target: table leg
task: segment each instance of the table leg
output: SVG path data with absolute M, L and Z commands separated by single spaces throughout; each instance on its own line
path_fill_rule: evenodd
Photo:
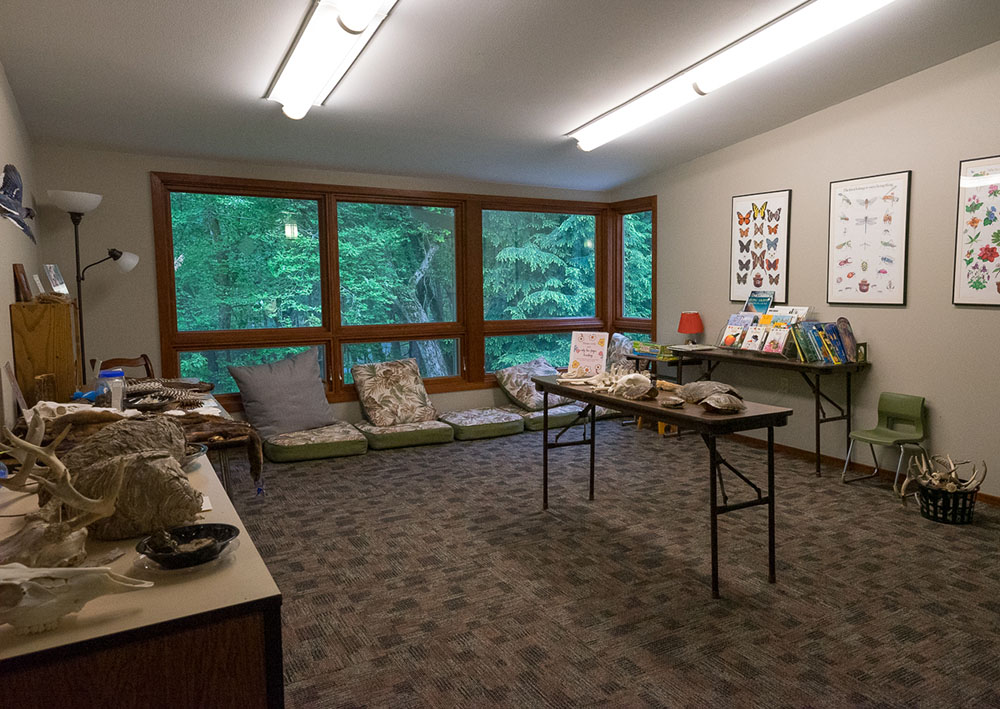
M 595 479 L 595 469 L 596 415 L 596 406 L 592 405 L 590 408 L 590 427 L 591 431 L 590 440 L 590 458 L 589 499 L 594 501 Z
M 768 466 L 767 470 L 768 500 L 768 533 L 769 555 L 769 583 L 776 583 L 775 525 L 774 456 L 774 427 L 768 426 Z
M 227 495 L 231 498 L 231 475 L 230 466 L 229 449 L 224 448 L 217 450 L 217 460 L 219 464 L 219 471 L 224 489 Z
M 820 389 L 820 375 L 816 374 L 813 389 L 814 389 L 815 409 L 814 413 L 815 419 L 815 467 L 817 477 L 821 476 L 821 420 L 823 413 Z
M 717 483 L 718 467 L 716 443 L 716 437 L 708 434 L 707 439 L 710 457 L 710 526 L 711 548 L 712 598 L 716 599 L 720 598 L 718 578 L 718 534 L 717 519 L 718 515 L 717 500 Z
M 851 396 L 852 392 L 851 381 L 851 372 L 847 371 L 846 374 L 846 394 L 845 398 L 846 431 L 846 439 L 849 450 L 851 440 L 850 436 L 852 428 L 852 401 Z
M 548 405 L 548 392 L 544 390 L 543 395 L 543 510 L 548 508 L 548 446 L 549 442 Z

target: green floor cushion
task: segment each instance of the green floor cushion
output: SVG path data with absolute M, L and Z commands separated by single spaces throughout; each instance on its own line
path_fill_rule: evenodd
M 368 443 L 366 438 L 357 428 L 346 422 L 339 421 L 331 425 L 305 430 L 274 435 L 264 439 L 263 450 L 268 459 L 274 462 L 290 462 L 362 454 L 367 451 Z
M 448 424 L 454 429 L 455 439 L 460 440 L 470 440 L 503 436 L 519 433 L 524 430 L 524 420 L 519 414 L 495 408 L 474 409 L 446 412 L 439 416 L 439 420 Z
M 356 428 L 362 432 L 367 439 L 369 447 L 376 450 L 419 445 L 451 442 L 454 436 L 453 429 L 450 425 L 439 421 L 426 421 L 385 426 L 376 426 L 366 421 L 355 423 Z
M 577 420 L 582 410 L 576 405 L 574 403 L 549 408 L 549 428 L 559 428 L 574 424 L 583 424 L 587 419 Z M 544 425 L 543 416 L 544 411 L 529 411 L 513 404 L 499 407 L 501 410 L 518 414 L 523 419 L 525 430 L 532 431 L 542 430 Z

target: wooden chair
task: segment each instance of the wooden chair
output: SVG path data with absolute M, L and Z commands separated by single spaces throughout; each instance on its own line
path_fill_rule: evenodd
M 119 367 L 124 368 L 131 368 L 144 367 L 146 378 L 153 378 L 155 376 L 152 364 L 148 356 L 144 353 L 135 358 L 116 358 L 103 360 L 101 363 L 101 369 L 110 369 Z M 92 370 L 98 360 L 90 359 L 90 364 Z

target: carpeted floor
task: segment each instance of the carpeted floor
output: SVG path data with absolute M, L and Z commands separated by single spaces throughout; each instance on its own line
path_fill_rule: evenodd
M 880 483 L 839 484 L 839 470 L 815 478 L 811 462 L 777 456 L 777 585 L 766 583 L 766 507 L 736 511 L 720 518 L 721 601 L 710 599 L 707 452 L 699 437 L 662 438 L 614 420 L 598 423 L 597 499 L 587 502 L 586 446 L 553 451 L 549 511 L 541 511 L 541 434 L 378 452 L 348 459 L 266 466 L 267 495 L 255 498 L 248 480 L 241 479 L 235 502 L 243 520 L 283 593 L 285 693 L 288 707 L 490 707 L 653 706 L 676 707 L 1000 707 L 1000 509 L 979 505 L 974 525 L 950 526 L 922 519 L 913 500 L 904 509 Z M 720 450 L 764 484 L 765 452 L 722 439 Z M 746 498 L 749 492 L 727 473 L 730 500 Z

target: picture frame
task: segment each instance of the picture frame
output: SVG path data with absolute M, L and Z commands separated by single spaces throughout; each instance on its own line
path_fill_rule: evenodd
M 774 191 L 734 196 L 732 200 L 731 229 L 730 301 L 744 302 L 752 290 L 766 289 L 775 291 L 774 304 L 787 304 L 788 272 L 788 247 L 792 189 Z
M 956 305 L 975 305 L 1000 306 L 1000 213 L 1000 155 L 959 161 L 959 170 L 952 302 Z
M 43 264 L 43 268 L 50 286 L 53 293 L 59 293 L 68 295 L 69 291 L 62 276 L 59 268 L 57 264 Z
M 828 236 L 827 304 L 842 304 L 905 305 L 911 172 L 907 170 L 830 182 Z

